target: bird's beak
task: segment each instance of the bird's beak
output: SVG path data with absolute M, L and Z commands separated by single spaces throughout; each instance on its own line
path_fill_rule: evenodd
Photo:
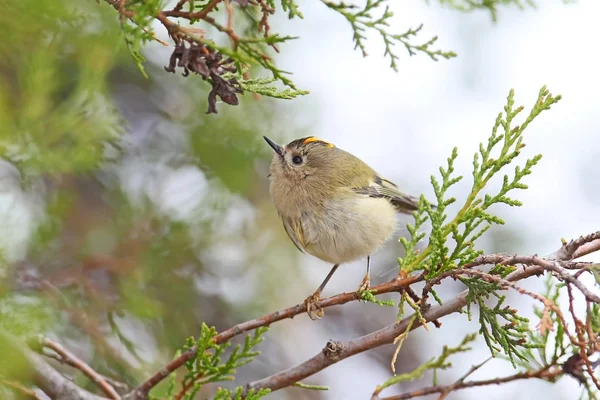
M 266 136 L 262 136 L 265 140 L 280 157 L 283 157 L 284 153 L 284 150 L 282 146 L 276 143 Z

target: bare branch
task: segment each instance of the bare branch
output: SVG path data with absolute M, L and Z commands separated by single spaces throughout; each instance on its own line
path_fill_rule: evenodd
M 106 400 L 106 398 L 95 395 L 79 387 L 52 367 L 39 355 L 28 349 L 26 345 L 5 331 L 0 330 L 0 340 L 9 348 L 13 351 L 17 352 L 22 360 L 26 363 L 33 375 L 33 381 L 44 393 L 54 400 Z
M 99 374 L 83 361 L 59 344 L 45 337 L 38 338 L 40 345 L 50 349 L 58 354 L 65 363 L 79 370 L 98 386 L 109 398 L 119 400 L 121 397 L 109 383 Z
M 380 398 L 376 396 L 372 397 L 372 400 L 405 400 L 428 395 L 437 393 L 444 395 L 454 391 L 469 388 L 490 385 L 497 385 L 514 381 L 533 378 L 551 381 L 564 374 L 563 370 L 559 368 L 552 369 L 546 368 L 538 370 L 519 373 L 505 377 L 486 380 L 474 381 L 458 381 L 450 385 L 437 385 L 398 395 Z
M 12 381 L 0 378 L 0 385 L 7 387 L 14 391 L 18 392 L 26 398 L 37 400 L 43 400 L 35 391 L 28 388 L 16 382 L 12 382 Z

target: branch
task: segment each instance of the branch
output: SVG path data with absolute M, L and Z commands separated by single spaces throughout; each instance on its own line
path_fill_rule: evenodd
M 189 12 L 181 11 L 181 9 L 177 9 L 177 5 L 173 10 L 167 11 L 163 11 L 161 14 L 167 17 L 176 17 L 190 19 L 190 20 L 197 19 L 204 19 L 217 5 L 221 0 L 211 0 L 201 11 L 197 12 Z
M 346 341 L 329 341 L 320 353 L 308 360 L 294 367 L 266 378 L 247 384 L 248 389 L 268 388 L 274 391 L 291 385 L 295 382 L 300 381 L 324 369 L 329 366 L 349 357 L 380 346 L 393 343 L 394 339 L 408 329 L 413 316 L 412 315 L 398 322 L 354 340 Z M 459 311 L 466 305 L 466 291 L 441 306 L 433 307 L 422 315 L 425 321 L 429 322 Z M 421 326 L 420 324 L 413 324 L 410 328 L 411 332 Z
M 443 395 L 457 390 L 481 386 L 492 385 L 497 385 L 518 380 L 535 378 L 544 380 L 551 381 L 564 374 L 563 370 L 558 368 L 550 370 L 549 367 L 534 371 L 528 371 L 500 378 L 476 381 L 468 381 L 464 382 L 460 380 L 450 385 L 437 385 L 398 395 L 381 398 L 377 396 L 373 396 L 371 400 L 405 400 L 428 395 L 438 393 Z
M 537 264 L 547 265 L 551 261 L 535 256 L 511 256 L 499 254 L 481 256 L 469 264 L 465 265 L 465 269 L 488 264 L 502 264 L 507 265 L 522 264 L 535 266 L 515 273 L 507 278 L 510 280 L 519 280 L 542 273 L 544 269 Z M 220 333 L 215 339 L 217 344 L 223 343 L 245 332 L 283 320 L 306 312 L 306 307 L 303 303 L 298 305 L 272 313 L 262 317 L 239 324 Z M 132 399 L 144 399 L 150 390 L 174 371 L 195 357 L 197 348 L 193 347 L 176 358 L 163 367 L 134 390 L 130 395 Z M 394 292 L 401 292 L 413 284 L 424 280 L 423 274 L 404 278 L 397 277 L 389 282 L 371 288 L 374 295 Z M 466 291 L 452 301 L 431 311 L 426 315 L 437 315 L 444 316 L 460 310 L 465 304 Z M 325 308 L 360 300 L 360 296 L 355 292 L 348 292 L 320 300 L 320 307 Z M 402 328 L 396 329 L 401 333 L 406 327 L 410 318 L 407 318 L 394 327 L 402 324 Z M 448 308 L 448 304 L 455 304 L 453 309 Z M 391 338 L 395 338 L 399 333 L 394 333 Z M 567 257 L 562 262 L 571 261 Z M 387 344 L 386 341 L 377 345 Z M 329 365 L 322 365 L 322 369 Z M 427 318 L 428 323 L 433 321 Z M 565 252 L 564 255 L 573 253 Z
M 61 361 L 79 370 L 98 386 L 109 398 L 117 400 L 121 398 L 112 386 L 99 374 L 83 361 L 59 344 L 45 337 L 38 337 L 38 343 L 43 347 L 49 348 L 59 355 Z
M 385 344 L 392 343 L 395 338 L 406 330 L 412 317 L 410 316 L 397 323 L 352 341 L 344 342 L 329 341 L 321 353 L 293 368 L 255 382 L 248 384 L 248 388 L 267 388 L 274 390 L 289 386 L 343 359 L 359 353 Z M 514 272 L 505 279 L 508 281 L 518 281 L 543 272 L 545 268 L 555 262 L 562 263 L 567 267 L 574 267 L 570 263 L 574 256 L 580 257 L 597 250 L 594 246 L 584 246 L 600 236 L 600 231 L 566 244 L 554 253 L 545 258 L 534 256 L 511 256 L 499 254 L 481 256 L 465 266 L 467 268 L 489 264 L 500 264 L 509 265 L 522 264 L 531 266 Z M 303 303 L 298 305 L 272 313 L 262 317 L 238 324 L 217 335 L 214 339 L 217 344 L 223 343 L 245 332 L 305 313 L 307 309 Z M 193 347 L 167 364 L 126 396 L 127 399 L 145 399 L 151 389 L 177 369 L 196 356 L 197 347 Z M 459 295 L 441 306 L 433 307 L 423 314 L 424 319 L 428 322 L 459 311 L 466 305 L 466 290 Z M 394 292 L 401 292 L 413 284 L 424 280 L 424 274 L 403 278 L 397 277 L 389 282 L 373 287 L 373 295 Z M 320 307 L 325 308 L 361 299 L 356 292 L 344 293 L 321 300 Z M 587 264 L 571 263 L 581 267 Z M 410 330 L 416 329 L 419 325 L 413 325 Z
M 321 352 L 304 362 L 287 370 L 248 384 L 247 389 L 269 388 L 273 391 L 284 388 L 315 374 L 329 366 L 349 357 L 383 345 L 392 343 L 397 336 L 409 330 L 415 330 L 422 324 L 409 324 L 415 315 L 411 315 L 401 321 L 356 339 L 342 342 L 330 341 Z M 580 257 L 594 251 L 595 247 L 589 246 L 582 250 L 583 245 L 595 239 L 586 240 L 589 236 L 600 236 L 600 231 L 565 245 L 554 253 L 545 258 L 534 256 L 525 257 L 496 255 L 479 257 L 471 266 L 479 262 L 483 265 L 492 261 L 497 261 L 502 257 L 515 263 L 526 261 L 534 262 L 534 266 L 513 272 L 505 280 L 511 282 L 522 280 L 534 275 L 541 274 L 544 270 L 543 265 L 551 264 L 551 261 L 566 262 L 571 261 L 575 253 Z M 467 289 L 453 299 L 442 305 L 433 307 L 422 314 L 425 321 L 429 322 L 460 311 L 466 304 Z
M 571 260 L 576 259 L 596 251 L 600 250 L 600 230 L 587 235 L 582 236 L 577 239 L 571 240 L 568 244 L 563 238 L 563 246 L 548 258 L 560 260 Z
M 125 383 L 112 378 L 108 376 L 96 373 L 118 392 L 120 395 L 128 393 L 131 391 L 131 387 Z M 50 353 L 42 353 L 46 357 L 52 359 L 59 363 L 63 364 L 68 365 L 74 368 L 77 368 L 77 366 L 69 360 L 67 360 L 56 354 Z
M 42 400 L 35 391 L 28 388 L 16 382 L 14 382 L 1 378 L 0 379 L 0 384 L 14 391 L 22 394 L 24 398 L 28 398 L 36 400 Z
M 303 303 L 298 305 L 274 312 L 265 316 L 238 324 L 228 329 L 217 335 L 214 339 L 217 344 L 223 343 L 241 334 L 263 326 L 270 326 L 272 323 L 297 316 L 306 312 L 306 307 Z M 134 390 L 128 398 L 137 399 L 141 399 L 145 398 L 150 390 L 174 371 L 196 356 L 197 348 L 194 346 L 167 364 Z M 422 281 L 423 277 L 420 275 L 402 279 L 398 278 L 386 283 L 376 286 L 371 289 L 374 294 L 380 294 L 400 291 L 414 283 Z M 360 295 L 355 292 L 349 292 L 323 299 L 319 303 L 320 307 L 325 308 L 350 302 L 360 300 Z
M 26 345 L 10 334 L 0 329 L 0 340 L 9 350 L 17 353 L 20 360 L 25 363 L 32 373 L 34 383 L 48 396 L 54 400 L 106 400 L 106 398 L 95 395 L 81 388 L 57 371 L 44 360 L 43 357 L 28 349 Z

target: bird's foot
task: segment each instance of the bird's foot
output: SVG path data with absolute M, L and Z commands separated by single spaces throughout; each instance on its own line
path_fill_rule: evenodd
M 313 320 L 321 319 L 324 315 L 324 309 L 319 305 L 320 299 L 320 291 L 318 290 L 310 296 L 305 299 L 304 302 L 308 316 Z
M 360 295 L 363 292 L 370 289 L 370 276 L 368 273 L 363 279 L 363 280 L 356 292 Z

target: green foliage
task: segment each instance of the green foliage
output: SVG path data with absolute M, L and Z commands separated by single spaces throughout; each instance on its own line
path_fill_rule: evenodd
M 281 99 L 290 99 L 308 93 L 297 88 L 288 76 L 289 72 L 278 68 L 269 52 L 269 47 L 279 52 L 278 45 L 297 38 L 270 32 L 269 17 L 280 9 L 291 19 L 296 17 L 304 18 L 295 0 L 281 0 L 279 7 L 274 0 L 267 0 L 246 5 L 243 12 L 233 8 L 228 11 L 228 19 L 235 13 L 243 16 L 242 23 L 236 22 L 237 26 L 223 25 L 212 16 L 214 12 L 219 12 L 219 8 L 208 2 L 202 3 L 194 1 L 187 2 L 189 15 L 181 15 L 182 9 L 174 10 L 163 10 L 160 0 L 138 0 L 126 2 L 122 11 L 118 1 L 104 0 L 120 13 L 119 17 L 125 41 L 134 60 L 144 76 L 147 76 L 143 66 L 144 58 L 142 51 L 145 42 L 156 40 L 150 24 L 154 18 L 159 18 L 175 42 L 179 43 L 182 39 L 202 44 L 232 60 L 240 71 L 248 67 L 257 66 L 271 73 L 272 79 L 247 79 L 239 84 L 245 91 Z M 359 48 L 364 56 L 367 55 L 365 43 L 367 31 L 371 30 L 378 33 L 384 42 L 385 48 L 384 57 L 389 57 L 391 69 L 398 70 L 398 57 L 393 48 L 397 43 L 402 44 L 411 56 L 420 53 L 426 54 L 434 60 L 441 58 L 449 59 L 456 56 L 455 52 L 433 49 L 437 36 L 421 43 L 415 43 L 415 39 L 421 30 L 423 25 L 400 34 L 388 33 L 389 21 L 393 14 L 390 10 L 386 0 L 368 0 L 363 8 L 353 5 L 322 0 L 327 7 L 343 16 L 351 24 L 355 48 Z M 171 15 L 160 15 L 160 11 L 177 12 L 177 18 L 187 19 L 192 26 L 201 21 L 208 24 L 217 31 L 226 35 L 232 46 L 222 45 L 220 41 L 209 38 L 196 28 L 186 26 L 174 22 Z M 202 77 L 215 88 L 221 84 L 215 80 L 215 75 L 206 74 Z M 277 80 L 289 88 L 280 91 L 269 85 Z M 380 16 L 373 16 L 373 12 L 377 12 L 385 6 Z M 245 32 L 240 36 L 239 31 Z
M 593 303 L 591 308 L 591 312 L 588 313 L 593 331 L 597 333 L 600 332 L 600 305 Z
M 233 390 L 224 389 L 219 387 L 213 400 L 257 400 L 263 398 L 270 393 L 270 389 L 260 389 L 257 391 L 251 389 L 244 395 L 244 387 L 238 387 Z
M 124 40 L 133 59 L 138 68 L 145 78 L 149 78 L 144 67 L 145 58 L 142 53 L 142 48 L 146 43 L 155 39 L 155 35 L 152 29 L 152 23 L 161 6 L 161 1 L 157 0 L 136 0 L 127 2 L 128 9 L 134 11 L 134 15 L 131 19 L 121 16 L 120 19 Z
M 281 0 L 281 4 L 283 11 L 288 13 L 288 18 L 291 19 L 295 17 L 304 18 L 302 13 L 300 12 L 298 4 L 293 0 Z
M 433 358 L 416 368 L 410 372 L 402 374 L 398 374 L 392 377 L 380 385 L 377 386 L 376 393 L 377 394 L 387 387 L 404 382 L 406 382 L 421 379 L 426 371 L 434 371 L 434 379 L 438 370 L 444 370 L 450 368 L 452 365 L 449 360 L 450 356 L 460 353 L 464 353 L 470 351 L 471 347 L 467 346 L 476 339 L 478 335 L 474 333 L 466 335 L 458 346 L 452 347 L 444 346 L 441 355 Z M 434 385 L 437 383 L 434 381 Z
M 244 79 L 242 74 L 238 74 L 237 77 L 241 87 L 246 92 L 254 93 L 278 99 L 290 100 L 300 96 L 306 95 L 310 93 L 309 91 L 296 89 L 290 87 L 283 89 L 279 89 L 272 84 L 278 82 L 278 78 L 260 78 Z M 224 74 L 224 78 L 227 79 L 235 74 Z
M 245 91 L 281 99 L 292 99 L 307 92 L 297 89 L 287 72 L 277 67 L 268 49 L 279 51 L 278 45 L 297 38 L 270 32 L 269 17 L 281 10 L 290 19 L 303 17 L 296 0 L 266 0 L 243 5 L 243 10 L 233 7 L 227 9 L 228 25 L 223 25 L 212 16 L 224 8 L 212 2 L 189 1 L 171 10 L 164 9 L 161 0 L 136 0 L 126 2 L 123 10 L 119 1 L 104 0 L 118 11 L 124 37 L 132 57 L 144 76 L 147 76 L 143 66 L 144 58 L 142 54 L 143 45 L 150 40 L 157 40 L 151 27 L 152 19 L 158 18 L 178 45 L 182 39 L 202 44 L 235 62 L 238 71 L 254 66 L 270 72 L 272 76 L 269 81 L 250 79 L 240 85 Z M 433 60 L 455 58 L 455 53 L 434 48 L 437 36 L 425 41 L 415 42 L 423 25 L 398 33 L 389 33 L 390 20 L 393 16 L 387 0 L 367 0 L 364 6 L 326 0 L 321 0 L 324 5 L 344 17 L 351 26 L 355 47 L 366 57 L 366 36 L 369 31 L 377 33 L 385 45 L 384 57 L 389 58 L 391 69 L 398 71 L 398 56 L 394 49 L 395 45 L 402 44 L 410 56 L 420 53 L 428 55 Z M 495 21 L 499 6 L 517 5 L 522 8 L 521 0 L 440 0 L 441 4 L 463 12 L 487 8 Z M 216 31 L 224 34 L 231 45 L 221 45 L 222 41 L 209 38 L 200 30 L 175 22 L 173 18 L 186 19 L 192 27 L 199 22 L 207 23 Z M 202 78 L 218 89 L 223 82 L 206 72 Z M 290 89 L 279 91 L 268 85 L 278 80 Z M 526 4 L 533 5 L 532 0 L 526 0 Z M 232 18 L 238 14 L 243 18 Z M 227 104 L 238 104 L 235 100 Z M 229 22 L 235 20 L 235 26 Z M 187 11 L 182 10 L 186 4 Z
M 264 333 L 269 329 L 263 326 L 255 330 L 253 335 L 247 335 L 243 345 L 236 345 L 224 362 L 225 352 L 231 345 L 230 341 L 222 344 L 217 344 L 214 339 L 217 334 L 217 330 L 202 323 L 199 339 L 188 338 L 182 351 L 187 351 L 196 347 L 196 357 L 186 362 L 185 366 L 188 371 L 182 381 L 182 387 L 187 388 L 184 399 L 191 400 L 206 385 L 210 383 L 228 381 L 233 380 L 237 368 L 249 363 L 260 353 L 253 349 L 262 342 Z M 243 387 L 238 387 L 234 391 L 218 388 L 215 399 L 242 399 Z M 260 390 L 248 394 L 246 399 L 258 399 L 264 397 L 269 391 Z M 174 385 L 169 385 L 168 398 L 174 395 L 175 389 Z
M 304 384 L 304 383 L 297 382 L 292 385 L 300 388 L 312 390 L 325 391 L 329 390 L 329 387 L 325 386 L 317 385 Z
M 11 40 L 3 40 L 0 49 L 3 78 L 0 84 L 0 156 L 20 169 L 23 179 L 43 173 L 48 174 L 86 173 L 98 166 L 104 160 L 104 153 L 110 142 L 120 136 L 122 123 L 109 99 L 107 88 L 107 76 L 114 62 L 114 47 L 119 42 L 118 33 L 92 28 L 103 24 L 102 19 L 87 10 L 85 5 L 76 7 L 64 2 L 25 0 L 11 3 L 4 10 L 5 23 L 0 28 L 0 35 Z
M 400 266 L 401 271 L 407 270 L 409 266 L 413 264 L 417 259 L 419 253 L 417 247 L 416 247 L 419 242 L 425 238 L 426 233 L 420 231 L 421 228 L 428 219 L 427 210 L 432 208 L 422 194 L 419 200 L 418 211 L 413 213 L 415 220 L 414 226 L 408 222 L 407 227 L 408 232 L 410 235 L 410 240 L 405 237 L 401 237 L 399 240 L 405 250 L 405 256 L 402 258 L 398 258 L 398 262 Z
M 538 347 L 536 344 L 528 343 L 526 339 L 529 331 L 529 320 L 518 315 L 516 309 L 503 305 L 506 297 L 496 294 L 502 288 L 496 283 L 483 280 L 477 277 L 473 278 L 459 278 L 469 289 L 466 299 L 467 303 L 467 313 L 470 319 L 472 318 L 471 309 L 472 304 L 477 304 L 479 308 L 479 318 L 480 328 L 479 333 L 483 335 L 486 343 L 494 357 L 502 350 L 510 359 L 513 365 L 516 366 L 516 359 L 526 360 L 520 348 Z M 496 305 L 491 308 L 485 302 L 494 296 L 498 299 Z
M 381 300 L 375 297 L 374 292 L 373 290 L 363 290 L 360 295 L 362 300 L 366 302 L 370 302 L 376 304 L 380 306 L 389 306 L 393 307 L 395 304 L 393 300 Z
M 0 329 L 7 331 L 17 337 L 22 338 L 33 335 L 41 334 L 50 330 L 55 326 L 57 315 L 50 306 L 36 297 L 30 296 L 7 296 L 0 299 Z
M 483 192 L 492 178 L 515 160 L 524 146 L 522 133 L 538 115 L 560 100 L 561 96 L 552 96 L 544 86 L 541 90 L 529 114 L 521 125 L 514 125 L 515 117 L 522 112 L 523 107 L 514 108 L 514 91 L 510 91 L 504 111 L 498 115 L 487 144 L 480 144 L 478 152 L 474 155 L 472 187 L 462 207 L 450 221 L 445 209 L 457 200 L 447 192 L 464 177 L 455 174 L 454 165 L 459 153 L 455 147 L 445 166 L 440 168 L 441 182 L 433 175 L 431 180 L 437 202 L 436 209 L 421 197 L 419 208 L 415 213 L 415 225 L 407 227 L 412 236 L 411 240 L 401 240 L 406 252 L 405 258 L 399 260 L 401 274 L 406 275 L 418 270 L 424 270 L 426 280 L 435 280 L 445 273 L 464 266 L 474 261 L 483 252 L 475 247 L 477 239 L 494 224 L 503 224 L 502 219 L 490 213 L 490 207 L 497 204 L 520 206 L 520 202 L 510 197 L 513 191 L 527 189 L 522 179 L 531 173 L 532 168 L 541 158 L 541 154 L 526 160 L 523 166 L 516 166 L 512 175 L 505 174 L 500 188 L 493 194 Z M 467 298 L 469 318 L 471 304 L 480 305 L 480 331 L 494 357 L 502 349 L 515 366 L 516 359 L 525 359 L 519 349 L 537 345 L 527 343 L 528 320 L 517 315 L 517 311 L 503 304 L 505 298 L 496 293 L 501 289 L 500 285 L 477 278 L 460 278 L 469 289 Z M 420 254 L 415 246 L 424 236 L 417 230 L 429 218 L 432 226 L 429 244 Z M 512 269 L 497 265 L 490 273 L 505 277 Z M 495 296 L 498 300 L 494 307 L 488 307 L 485 300 Z
M 524 177 L 530 174 L 533 166 L 541 159 L 541 155 L 537 155 L 526 161 L 524 165 L 515 167 L 513 176 L 504 175 L 502 187 L 494 194 L 481 194 L 492 178 L 514 161 L 524 146 L 523 139 L 523 132 L 538 115 L 560 100 L 560 96 L 552 96 L 543 86 L 530 113 L 521 125 L 513 126 L 514 119 L 522 111 L 523 107 L 514 108 L 514 91 L 510 91 L 504 111 L 498 115 L 491 134 L 486 145 L 480 144 L 479 152 L 474 155 L 472 188 L 463 205 L 454 218 L 448 222 L 446 207 L 456 202 L 456 198 L 447 196 L 449 189 L 464 178 L 454 174 L 454 163 L 458 156 L 456 147 L 447 161 L 447 167 L 440 167 L 441 182 L 433 175 L 431 179 L 437 202 L 437 208 L 433 208 L 422 200 L 416 215 L 416 224 L 421 225 L 427 219 L 426 214 L 431 221 L 432 229 L 429 246 L 420 254 L 416 254 L 415 243 L 423 236 L 416 233 L 417 227 L 411 227 L 412 241 L 402 241 L 406 251 L 404 259 L 400 261 L 401 271 L 407 274 L 416 270 L 427 270 L 426 279 L 432 279 L 446 272 L 473 261 L 482 252 L 475 248 L 475 241 L 494 224 L 503 224 L 503 220 L 489 212 L 491 205 L 504 204 L 511 206 L 521 206 L 520 202 L 508 196 L 509 192 L 519 189 L 527 189 L 526 185 L 521 182 Z
M 256 79 L 240 80 L 241 87 L 245 91 L 279 99 L 287 99 L 285 100 L 293 99 L 299 96 L 309 94 L 309 91 L 305 90 L 299 90 L 288 88 L 281 90 L 279 90 L 274 86 L 270 84 L 276 82 L 276 78 L 254 78 Z
M 416 45 L 411 42 L 417 35 L 424 25 L 421 25 L 415 29 L 409 29 L 405 32 L 401 34 L 390 34 L 387 30 L 389 26 L 389 20 L 393 15 L 386 0 L 367 0 L 364 9 L 352 4 L 340 3 L 336 3 L 326 0 L 321 0 L 326 6 L 342 15 L 350 23 L 353 33 L 353 40 L 355 44 L 355 49 L 358 48 L 362 52 L 363 56 L 367 56 L 367 54 L 365 42 L 366 38 L 365 34 L 367 30 L 373 30 L 380 34 L 385 46 L 384 57 L 389 57 L 390 61 L 390 66 L 394 71 L 398 71 L 397 61 L 399 57 L 393 52 L 393 46 L 398 43 L 402 44 L 411 56 L 420 52 L 426 54 L 435 61 L 440 57 L 447 59 L 456 57 L 456 53 L 450 51 L 434 50 L 431 48 L 437 40 L 437 36 L 421 44 Z M 386 6 L 380 17 L 373 17 L 373 12 L 379 11 L 378 9 L 384 5 Z
M 518 156 L 524 146 L 523 133 L 529 124 L 543 111 L 549 109 L 551 105 L 560 100 L 560 96 L 554 97 L 543 86 L 529 115 L 521 126 L 513 126 L 513 120 L 522 111 L 523 107 L 514 108 L 514 90 L 510 92 L 503 114 L 499 113 L 486 146 L 480 144 L 478 153 L 474 154 L 473 169 L 473 182 L 471 191 L 461 210 L 451 222 L 446 223 L 446 217 L 444 213 L 446 206 L 454 202 L 455 198 L 445 199 L 447 189 L 462 179 L 462 176 L 453 177 L 453 162 L 457 155 L 456 148 L 448 162 L 448 167 L 439 169 L 442 179 L 441 186 L 434 176 L 432 181 L 439 207 L 430 214 L 433 227 L 432 236 L 432 253 L 428 263 L 428 278 L 436 276 L 459 265 L 463 265 L 473 261 L 482 252 L 475 250 L 475 241 L 494 224 L 504 224 L 503 220 L 489 212 L 491 205 L 504 204 L 511 206 L 521 206 L 520 202 L 509 197 L 507 193 L 519 189 L 526 189 L 527 185 L 521 182 L 523 178 L 531 173 L 531 168 L 539 162 L 541 155 L 537 155 L 526 161 L 523 167 L 515 166 L 513 178 L 504 174 L 502 186 L 495 195 L 485 194 L 483 200 L 479 195 L 491 180 L 495 176 Z M 455 243 L 453 251 L 444 243 L 449 233 Z

